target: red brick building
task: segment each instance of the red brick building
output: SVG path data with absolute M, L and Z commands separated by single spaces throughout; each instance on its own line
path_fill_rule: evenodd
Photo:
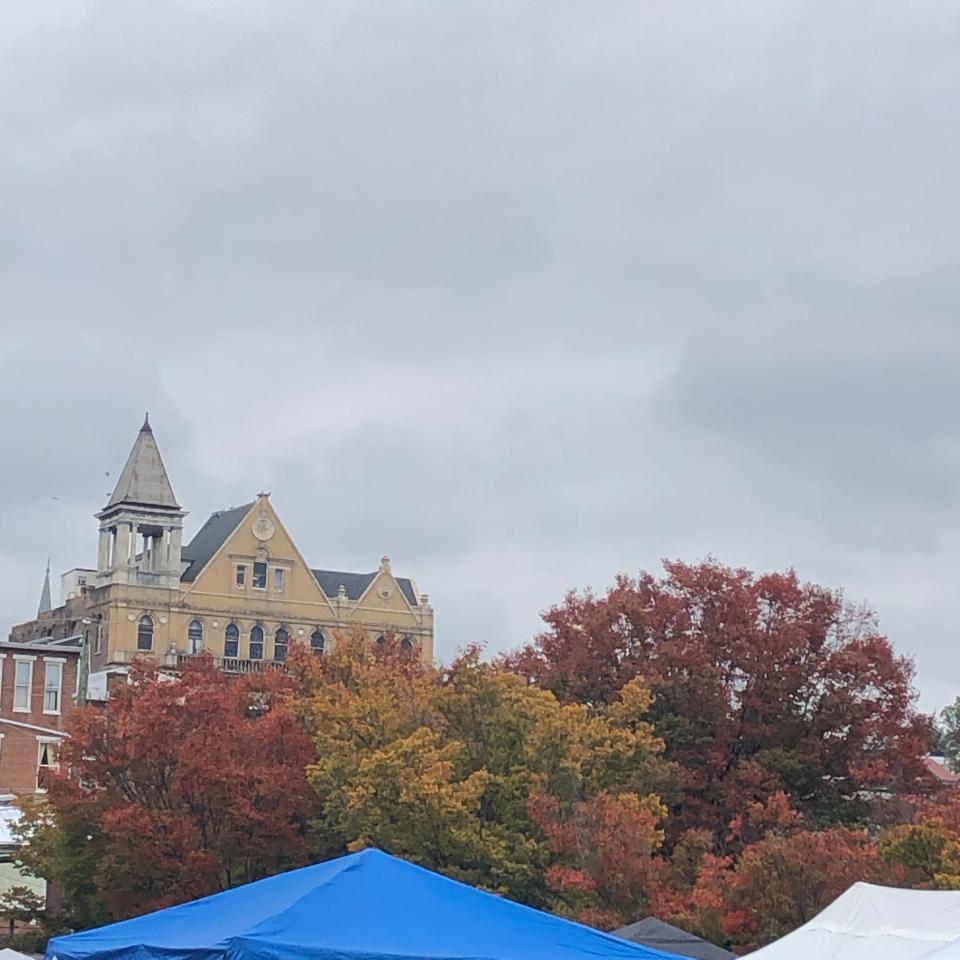
M 0 641 L 0 795 L 23 795 L 42 791 L 45 770 L 58 769 L 60 744 L 63 738 L 64 723 L 71 710 L 75 709 L 78 689 L 78 671 L 83 638 L 75 636 L 57 640 L 46 638 L 30 642 Z

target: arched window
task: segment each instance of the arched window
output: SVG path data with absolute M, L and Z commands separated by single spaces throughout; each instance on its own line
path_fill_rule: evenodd
M 412 652 L 414 648 L 413 638 L 409 635 L 405 635 L 401 641 L 400 646 L 402 652 L 407 653 Z
M 321 630 L 317 629 L 311 634 L 310 641 L 311 652 L 316 655 L 322 655 L 324 651 L 325 637 Z
M 251 628 L 249 646 L 249 658 L 253 660 L 260 660 L 263 658 L 264 638 L 264 632 L 262 626 L 258 624 Z
M 283 663 L 286 657 L 289 636 L 288 631 L 282 626 L 275 631 L 274 661 L 278 663 Z
M 385 646 L 386 642 L 386 637 L 383 633 L 376 638 L 376 644 L 380 647 Z
M 195 655 L 201 653 L 204 647 L 203 632 L 203 626 L 201 622 L 195 619 L 189 624 L 187 633 L 188 649 L 188 654 Z
M 224 656 L 230 658 L 237 658 L 239 655 L 239 642 L 240 634 L 239 627 L 234 623 L 229 623 L 225 629 L 224 640 Z
M 152 618 L 148 615 L 144 614 L 139 620 L 137 634 L 137 647 L 138 651 L 152 651 L 153 645 L 154 624 Z

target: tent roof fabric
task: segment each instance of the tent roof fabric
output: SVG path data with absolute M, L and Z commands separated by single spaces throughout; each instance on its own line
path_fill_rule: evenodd
M 515 903 L 452 880 L 376 850 L 367 851 L 275 876 L 206 898 L 94 930 L 52 939 L 47 946 L 47 960 L 381 960 L 405 958 L 440 960 L 666 960 L 671 956 Z
M 811 957 L 824 960 L 916 960 L 960 937 L 960 891 L 933 891 L 911 890 L 856 883 L 811 920 L 790 934 L 750 955 L 757 960 L 807 960 Z
M 614 931 L 614 935 L 641 945 L 668 952 L 697 960 L 732 960 L 735 954 L 679 928 L 653 917 L 649 917 Z

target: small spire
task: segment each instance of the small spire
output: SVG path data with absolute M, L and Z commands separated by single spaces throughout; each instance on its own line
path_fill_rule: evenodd
M 149 420 L 149 415 L 148 411 L 145 415 L 144 423 L 141 428 L 141 432 L 148 432 L 152 433 L 152 429 Z
M 38 608 L 38 616 L 52 609 L 50 582 L 50 561 L 48 557 L 46 571 L 42 589 L 41 596 Z

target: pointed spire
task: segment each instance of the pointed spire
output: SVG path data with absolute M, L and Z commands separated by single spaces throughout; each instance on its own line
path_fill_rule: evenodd
M 38 616 L 52 609 L 50 582 L 50 562 L 48 557 L 45 576 L 42 589 L 41 596 L 38 608 Z
M 107 504 L 108 509 L 120 504 L 157 507 L 180 510 L 158 448 L 148 417 L 146 417 L 115 488 Z

